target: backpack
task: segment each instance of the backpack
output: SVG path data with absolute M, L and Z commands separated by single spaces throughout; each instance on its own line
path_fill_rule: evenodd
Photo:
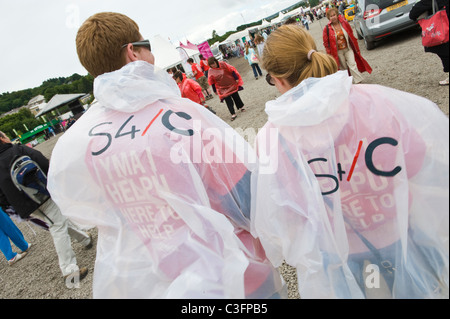
M 31 199 L 40 205 L 49 199 L 50 195 L 47 189 L 47 177 L 38 164 L 27 155 L 24 155 L 13 158 L 12 163 L 10 166 L 10 172 L 11 178 L 14 184 L 19 190 L 27 195 Z

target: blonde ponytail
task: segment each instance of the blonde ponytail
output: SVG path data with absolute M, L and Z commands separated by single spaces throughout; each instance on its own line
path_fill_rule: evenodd
M 272 76 L 286 79 L 293 87 L 298 85 L 303 80 L 310 77 L 323 77 L 337 72 L 338 68 L 334 58 L 327 54 L 322 52 L 318 52 L 314 40 L 310 34 L 297 25 L 283 25 L 271 34 L 264 47 L 262 65 Z

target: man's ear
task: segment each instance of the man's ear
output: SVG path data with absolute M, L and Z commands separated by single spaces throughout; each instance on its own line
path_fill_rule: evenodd
M 0 137 L 0 144 L 7 144 L 12 142 L 8 139 L 1 136 Z
M 128 63 L 133 62 L 138 60 L 138 57 L 136 53 L 133 49 L 133 46 L 130 42 L 126 47 L 125 49 L 124 47 L 125 53 L 126 63 Z

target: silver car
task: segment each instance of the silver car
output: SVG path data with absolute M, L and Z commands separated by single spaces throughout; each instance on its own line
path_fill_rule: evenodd
M 365 46 L 369 50 L 375 48 L 375 42 L 380 40 L 395 33 L 403 31 L 407 29 L 417 27 L 417 23 L 409 18 L 409 13 L 411 9 L 418 0 L 357 0 L 355 15 L 353 20 L 358 39 L 364 39 Z

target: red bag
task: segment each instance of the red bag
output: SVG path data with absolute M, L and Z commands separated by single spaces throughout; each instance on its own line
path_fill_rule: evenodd
M 445 9 L 435 12 L 435 4 L 437 8 L 437 3 L 433 0 L 433 13 L 430 17 L 418 20 L 418 22 L 422 29 L 422 42 L 423 46 L 427 47 L 431 47 L 439 45 L 445 43 L 449 41 L 449 21 Z

